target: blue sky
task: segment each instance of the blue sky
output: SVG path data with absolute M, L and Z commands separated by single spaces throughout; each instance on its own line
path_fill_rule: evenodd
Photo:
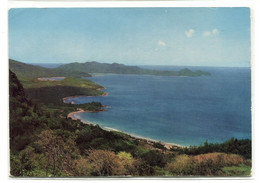
M 130 65 L 174 65 L 197 66 L 209 66 L 250 67 L 250 8 L 33 8 L 29 9 L 23 8 L 9 10 L 9 57 L 16 60 L 29 63 L 65 63 L 76 62 L 97 61 L 107 63 L 111 63 L 115 62 Z

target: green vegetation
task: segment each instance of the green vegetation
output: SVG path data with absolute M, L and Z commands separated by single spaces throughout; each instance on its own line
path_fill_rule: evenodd
M 135 74 L 150 75 L 171 76 L 195 76 L 210 75 L 210 73 L 202 71 L 192 71 L 186 68 L 179 71 L 162 71 L 145 69 L 135 66 L 126 66 L 122 64 L 118 64 L 116 63 L 110 64 L 94 62 L 79 63 L 75 62 L 75 63 L 66 64 L 61 66 L 56 69 L 61 70 L 65 70 L 69 72 L 73 72 L 75 71 L 79 72 L 98 73 L 105 73 L 126 74 Z
M 219 152 L 229 153 L 238 154 L 242 156 L 246 159 L 251 159 L 252 152 L 251 151 L 251 140 L 247 139 L 238 140 L 234 138 L 231 139 L 221 144 L 217 143 L 210 143 L 206 142 L 202 145 L 198 146 L 193 146 L 186 148 L 182 149 L 183 153 L 191 155 L 206 154 L 206 153 Z
M 92 82 L 88 80 L 84 79 L 68 78 L 63 79 L 65 80 L 55 81 L 41 81 L 34 79 L 36 80 L 23 80 L 22 83 L 24 86 L 29 98 L 33 100 L 36 103 L 42 103 L 50 107 L 50 106 L 54 107 L 55 106 L 69 106 L 65 104 L 64 105 L 63 98 L 70 96 L 96 96 L 104 94 L 105 93 L 99 89 L 102 89 L 103 87 Z
M 36 79 L 28 80 L 21 80 L 22 83 L 25 89 L 30 88 L 40 88 L 45 87 L 62 86 L 67 86 L 88 89 L 93 89 L 95 90 L 103 88 L 102 86 L 96 84 L 89 80 L 85 79 L 81 79 L 77 78 L 68 77 L 62 80 L 56 81 L 40 81 Z
M 21 77 L 25 88 L 11 70 L 9 75 L 10 111 L 10 175 L 17 177 L 79 177 L 102 176 L 216 176 L 249 176 L 251 172 L 251 141 L 232 139 L 221 144 L 210 144 L 206 142 L 203 146 L 184 148 L 175 147 L 169 150 L 162 144 L 158 142 L 148 142 L 147 140 L 134 138 L 124 133 L 104 130 L 98 126 L 85 124 L 78 120 L 73 120 L 66 117 L 69 112 L 77 110 L 77 108 L 93 111 L 101 111 L 103 107 L 101 103 L 95 102 L 87 104 L 65 104 L 61 101 L 63 97 L 78 95 L 99 95 L 104 92 L 97 90 L 102 87 L 91 82 L 74 78 L 69 78 L 59 81 L 40 81 Z
M 57 68 L 46 68 L 38 66 L 27 64 L 9 59 L 9 68 L 17 74 L 18 78 L 23 79 L 33 79 L 41 77 L 80 77 L 90 77 L 91 75 L 87 73 L 103 73 L 126 74 L 135 74 L 148 75 L 171 76 L 196 76 L 209 75 L 211 73 L 198 70 L 192 71 L 186 68 L 178 71 L 164 71 L 144 69 L 136 66 L 128 66 L 121 64 L 115 63 L 111 64 L 94 62 L 79 63 L 75 62 L 75 63 L 66 64 L 62 65 Z
M 224 167 L 221 169 L 226 176 L 237 176 L 250 175 L 251 173 L 251 165 L 240 164 L 239 166 L 232 166 Z
M 21 79 L 23 78 L 27 78 L 33 79 L 31 78 L 46 77 L 64 77 L 87 77 L 92 76 L 87 73 L 88 72 L 82 71 L 83 72 L 72 71 L 70 72 L 59 69 L 55 69 L 46 68 L 38 66 L 27 64 L 10 59 L 9 60 L 9 69 L 16 73 L 17 77 Z
M 249 176 L 251 172 L 251 167 L 250 165 L 246 165 L 247 162 L 242 156 L 233 154 L 219 153 L 207 153 L 209 154 L 204 154 L 192 156 L 189 156 L 185 154 L 176 156 L 174 161 L 171 162 L 166 165 L 166 170 L 168 170 L 172 175 L 177 176 L 188 176 L 186 175 L 203 176 Z
M 86 109 L 92 108 L 96 108 L 96 106 L 89 104 L 76 105 L 72 106 L 63 102 L 63 97 L 74 96 L 96 96 L 104 94 L 104 92 L 100 90 L 104 88 L 103 87 L 91 81 L 86 79 L 82 79 L 74 77 L 75 76 L 79 77 L 84 72 L 62 72 L 37 66 L 35 66 L 11 60 L 10 60 L 9 64 L 11 70 L 18 73 L 18 77 L 21 82 L 28 97 L 31 100 L 36 104 L 40 105 L 43 104 L 49 108 L 55 109 L 59 110 L 63 106 L 62 110 L 69 110 L 78 108 L 78 107 Z M 56 81 L 41 81 L 36 78 L 39 77 L 50 77 L 52 76 L 67 76 L 65 79 Z M 91 76 L 88 74 L 84 74 L 81 76 Z M 79 73 L 78 75 L 74 73 Z

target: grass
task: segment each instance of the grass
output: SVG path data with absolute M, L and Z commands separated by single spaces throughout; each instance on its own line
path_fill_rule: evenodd
M 227 176 L 250 176 L 251 174 L 251 166 L 250 166 L 243 164 L 238 165 L 240 166 L 235 166 L 223 167 L 222 169 L 223 173 Z
M 102 86 L 95 83 L 89 80 L 85 79 L 76 78 L 70 77 L 65 78 L 65 79 L 57 81 L 41 81 L 37 79 L 22 79 L 22 83 L 27 93 L 29 98 L 35 102 L 38 103 L 44 104 L 51 108 L 53 108 L 63 106 L 65 107 L 69 105 L 67 105 L 63 103 L 63 99 L 64 97 L 75 96 L 96 96 L 101 95 L 105 92 L 99 90 L 103 88 Z
M 64 106 L 67 105 L 63 103 L 63 99 L 64 97 L 75 96 L 96 96 L 101 95 L 104 93 L 102 91 L 98 90 L 91 89 L 78 87 L 62 86 L 52 86 L 52 87 L 32 88 L 26 89 L 27 94 L 30 99 L 37 103 L 41 103 L 46 105 L 50 107 L 51 106 Z
M 80 79 L 71 77 L 67 77 L 67 78 L 57 81 L 40 81 L 37 79 L 24 79 L 21 81 L 25 89 L 32 88 L 39 88 L 46 87 L 61 86 L 78 87 L 90 89 L 96 90 L 98 89 L 102 89 L 103 87 L 89 80 L 85 79 Z

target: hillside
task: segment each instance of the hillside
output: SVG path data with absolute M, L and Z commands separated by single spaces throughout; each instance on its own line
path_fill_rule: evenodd
M 171 76 L 195 76 L 210 75 L 210 73 L 198 70 L 196 71 L 190 71 L 192 70 L 186 68 L 179 71 L 163 71 L 155 70 L 143 69 L 139 67 L 135 66 L 128 66 L 121 64 L 115 63 L 109 64 L 105 63 L 101 63 L 93 61 L 94 62 L 76 63 L 78 62 L 67 64 L 65 64 L 58 67 L 57 70 L 61 70 L 71 72 L 76 71 L 80 72 L 97 73 L 105 73 L 126 74 L 135 74 L 150 75 Z
M 128 66 L 121 64 L 115 63 L 109 64 L 105 63 L 93 62 L 78 63 L 76 62 L 62 65 L 57 68 L 44 68 L 44 67 L 27 64 L 10 59 L 9 62 L 9 66 L 10 70 L 11 70 L 17 74 L 18 78 L 22 79 L 25 78 L 30 79 L 34 78 L 43 77 L 62 77 L 60 76 L 69 77 L 90 77 L 91 75 L 87 73 L 103 73 L 126 74 L 135 74 L 148 75 L 171 76 L 195 76 L 210 75 L 210 73 L 198 70 L 192 71 L 186 68 L 178 71 L 165 71 L 155 70 L 143 69 L 139 67 L 135 66 Z
M 22 79 L 26 78 L 26 79 L 30 78 L 30 79 L 34 78 L 43 77 L 57 77 L 61 76 L 68 77 L 80 77 L 84 76 L 87 77 L 92 76 L 87 73 L 88 72 L 81 71 L 83 72 L 73 71 L 69 71 L 60 69 L 44 68 L 44 67 L 27 64 L 10 59 L 9 60 L 9 69 L 15 73 L 16 73 L 17 77 L 21 79 L 22 77 Z

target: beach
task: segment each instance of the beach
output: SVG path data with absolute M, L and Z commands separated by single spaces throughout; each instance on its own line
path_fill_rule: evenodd
M 112 128 L 108 127 L 101 127 L 103 130 L 110 131 L 120 132 L 128 135 L 135 139 L 144 140 L 146 140 L 148 144 L 157 143 L 161 143 L 165 148 L 169 150 L 173 148 L 182 148 L 186 147 L 178 144 L 163 142 L 156 140 L 144 137 L 134 134 L 129 133 Z M 77 117 L 76 115 L 80 113 L 89 112 L 94 112 L 92 111 L 87 111 L 80 108 L 77 108 L 77 111 L 71 112 L 67 115 L 67 118 L 71 118 L 73 120 L 79 120 L 83 123 L 90 125 L 98 125 L 89 121 L 83 120 Z M 101 111 L 96 111 L 99 112 L 103 112 Z

